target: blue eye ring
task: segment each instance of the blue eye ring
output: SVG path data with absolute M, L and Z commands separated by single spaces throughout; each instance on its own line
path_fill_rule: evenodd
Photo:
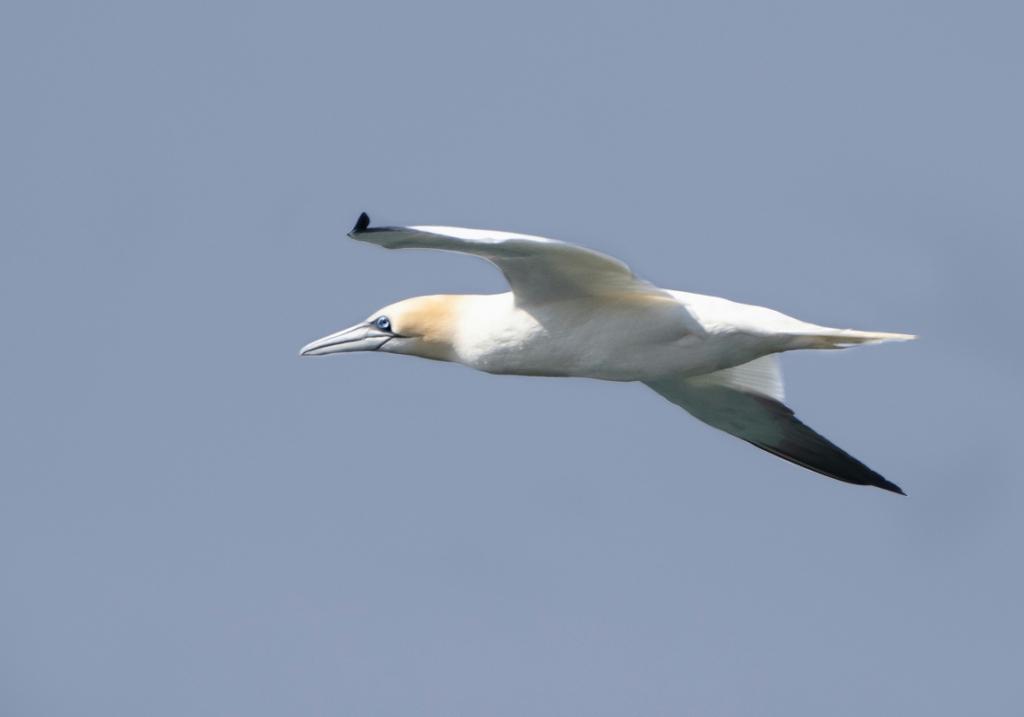
M 382 316 L 378 318 L 374 322 L 378 329 L 385 331 L 389 331 L 391 327 L 391 323 L 387 316 Z

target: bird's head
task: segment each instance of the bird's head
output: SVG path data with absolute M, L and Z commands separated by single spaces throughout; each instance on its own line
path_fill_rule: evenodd
M 300 356 L 311 356 L 360 351 L 380 351 L 413 355 L 429 359 L 454 361 L 454 344 L 458 322 L 461 296 L 438 295 L 411 298 L 386 307 L 376 312 L 359 324 L 310 343 L 301 349 Z

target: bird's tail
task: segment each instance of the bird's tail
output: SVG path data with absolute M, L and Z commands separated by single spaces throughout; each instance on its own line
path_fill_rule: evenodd
M 819 349 L 841 349 L 862 344 L 889 341 L 898 341 L 915 340 L 917 336 L 908 334 L 873 332 L 826 328 L 822 327 L 818 331 L 810 332 L 801 335 L 802 348 Z

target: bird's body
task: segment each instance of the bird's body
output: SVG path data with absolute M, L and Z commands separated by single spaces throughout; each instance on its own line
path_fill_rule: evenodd
M 668 290 L 667 296 L 633 296 L 567 299 L 525 308 L 517 305 L 512 292 L 494 295 L 466 295 L 418 297 L 382 310 L 388 317 L 426 304 L 434 317 L 445 315 L 449 351 L 425 357 L 456 362 L 487 373 L 558 377 L 580 377 L 614 381 L 652 381 L 667 375 L 696 376 L 744 364 L 763 356 L 792 349 L 809 348 L 822 331 L 836 331 L 801 322 L 766 308 L 741 304 L 713 297 Z M 380 351 L 413 354 L 408 345 L 389 342 Z M 707 330 L 698 335 L 688 325 L 689 315 L 696 315 Z
M 533 308 L 521 308 L 516 305 L 513 293 L 467 298 L 467 317 L 456 344 L 457 361 L 488 373 L 564 377 L 581 377 L 615 381 L 641 381 L 678 371 L 692 370 L 694 363 L 707 361 L 707 344 L 689 331 L 679 317 L 682 307 L 672 299 L 646 296 L 586 299 L 567 299 Z
M 480 296 L 426 297 L 431 302 L 446 302 L 452 314 L 451 352 L 443 358 L 487 373 L 561 377 L 574 376 L 616 381 L 635 381 L 653 378 L 684 367 L 693 361 L 703 342 L 696 340 L 677 318 L 678 306 L 673 300 L 650 297 L 571 299 L 529 308 L 517 307 L 513 293 Z M 389 349 L 403 354 L 405 346 L 397 345 Z
M 767 308 L 736 303 L 721 298 L 661 289 L 637 278 L 622 262 L 587 249 L 539 237 L 447 227 L 371 228 L 365 213 L 350 236 L 391 248 L 431 248 L 475 254 L 497 264 L 511 284 L 513 291 L 495 295 L 458 295 L 415 297 L 384 308 L 364 323 L 312 343 L 302 349 L 303 356 L 370 349 L 459 363 L 487 373 L 643 382 L 701 420 L 804 467 L 847 482 L 875 485 L 898 493 L 900 489 L 798 421 L 782 403 L 782 380 L 775 354 L 795 349 L 832 349 L 912 336 L 836 329 L 806 323 Z

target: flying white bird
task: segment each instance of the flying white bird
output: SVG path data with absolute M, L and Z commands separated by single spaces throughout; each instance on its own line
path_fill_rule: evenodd
M 458 363 L 489 373 L 642 382 L 698 419 L 791 462 L 840 481 L 877 487 L 903 495 L 901 489 L 802 423 L 783 402 L 783 386 L 777 353 L 799 349 L 840 349 L 859 344 L 916 338 L 910 335 L 834 329 L 803 322 L 767 308 L 736 303 L 720 298 L 664 289 L 638 279 L 624 263 L 593 250 L 551 239 L 510 233 L 435 226 L 370 228 L 370 218 L 363 212 L 349 237 L 389 248 L 437 249 L 479 256 L 499 267 L 512 291 L 495 295 L 443 295 L 416 297 L 388 306 L 358 325 L 306 345 L 301 356 L 361 351 L 382 351 Z

